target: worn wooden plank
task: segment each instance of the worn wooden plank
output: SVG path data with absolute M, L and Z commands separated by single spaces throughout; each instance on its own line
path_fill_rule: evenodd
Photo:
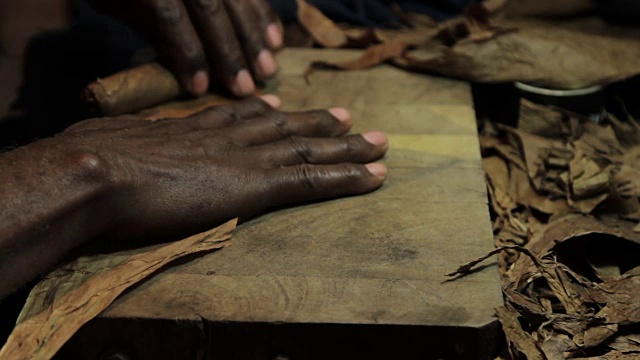
M 213 321 L 342 324 L 396 324 L 479 328 L 493 322 L 493 309 L 502 303 L 497 268 L 491 267 L 456 282 L 443 283 L 445 273 L 492 248 L 492 237 L 475 123 L 469 86 L 465 83 L 423 75 L 411 74 L 386 66 L 359 72 L 339 72 L 317 71 L 311 76 L 311 84 L 306 84 L 303 74 L 309 62 L 316 59 L 341 60 L 355 56 L 349 51 L 286 50 L 279 57 L 282 68 L 277 92 L 288 110 L 343 106 L 351 109 L 355 122 L 354 131 L 383 130 L 389 134 L 391 147 L 384 161 L 390 168 L 388 181 L 383 188 L 372 194 L 279 210 L 243 224 L 238 230 L 232 247 L 167 270 L 118 300 L 102 316 L 108 318 L 208 319 Z

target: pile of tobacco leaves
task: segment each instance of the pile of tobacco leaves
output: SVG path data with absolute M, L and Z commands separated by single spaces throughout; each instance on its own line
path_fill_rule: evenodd
M 498 253 L 505 306 L 497 310 L 513 357 L 524 355 L 529 359 L 640 359 L 640 181 L 640 125 L 630 116 L 620 120 L 609 113 L 605 123 L 597 124 L 582 116 L 556 108 L 540 106 L 523 100 L 521 106 L 520 128 L 487 124 L 480 138 L 484 166 L 494 221 L 493 226 L 496 250 L 487 256 L 462 266 L 454 275 L 466 273 L 480 261 Z
M 509 357 L 535 359 L 639 359 L 640 352 L 640 126 L 627 111 L 618 117 L 608 113 L 604 122 L 597 124 L 586 117 L 557 108 L 542 106 L 523 100 L 520 107 L 519 128 L 487 123 L 480 137 L 480 141 L 492 212 L 496 251 L 463 266 L 450 276 L 464 275 L 480 262 L 498 254 L 505 304 L 496 311 L 508 341 Z M 486 0 L 470 7 L 463 16 L 441 23 L 418 14 L 400 14 L 407 27 L 403 29 L 359 29 L 333 22 L 304 0 L 297 0 L 299 23 L 310 45 L 333 48 L 367 48 L 365 53 L 352 61 L 340 63 L 314 62 L 308 73 L 316 69 L 359 70 L 385 62 L 404 69 L 482 83 L 519 81 L 546 88 L 571 89 L 608 84 L 640 74 L 640 36 L 605 24 L 601 19 L 589 15 L 595 5 L 593 1 L 574 0 L 563 2 L 516 0 Z

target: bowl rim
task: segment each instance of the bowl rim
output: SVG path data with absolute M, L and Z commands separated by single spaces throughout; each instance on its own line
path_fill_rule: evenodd
M 580 89 L 564 90 L 550 89 L 539 87 L 534 86 L 520 82 L 515 82 L 515 86 L 517 89 L 531 93 L 548 96 L 559 97 L 569 97 L 589 95 L 597 93 L 603 90 L 604 86 L 600 85 L 596 85 Z

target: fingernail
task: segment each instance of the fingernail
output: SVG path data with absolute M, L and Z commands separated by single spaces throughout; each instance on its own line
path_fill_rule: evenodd
M 366 164 L 365 166 L 369 172 L 373 175 L 382 179 L 386 179 L 388 170 L 386 166 L 382 164 L 376 163 Z
M 209 80 L 207 75 L 205 71 L 201 70 L 197 72 L 196 73 L 192 80 L 192 92 L 196 95 L 203 95 L 208 89 L 209 84 Z
M 248 70 L 244 69 L 237 74 L 235 82 L 232 89 L 235 95 L 242 96 L 247 96 L 253 94 L 255 91 L 255 84 Z
M 276 96 L 271 94 L 268 94 L 260 96 L 261 99 L 267 103 L 273 108 L 279 108 L 281 105 L 281 100 Z
M 259 71 L 262 76 L 271 76 L 275 74 L 277 70 L 277 64 L 275 59 L 269 50 L 265 50 L 261 51 L 257 59 L 257 67 Z
M 379 131 L 370 131 L 372 132 L 367 132 L 362 134 L 362 136 L 366 141 L 375 146 L 382 146 L 387 144 L 388 142 L 387 138 L 385 134 Z
M 274 23 L 267 27 L 266 33 L 267 35 L 267 39 L 269 42 L 272 48 L 276 49 L 281 47 L 283 42 L 283 35 L 278 24 Z
M 351 119 L 351 116 L 348 110 L 343 108 L 332 108 L 328 110 L 334 117 L 340 121 L 345 123 L 349 123 Z

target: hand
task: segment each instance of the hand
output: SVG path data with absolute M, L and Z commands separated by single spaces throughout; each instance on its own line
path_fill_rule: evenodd
M 384 155 L 388 147 L 386 136 L 379 132 L 343 136 L 352 125 L 348 110 L 339 108 L 305 112 L 284 113 L 274 109 L 280 102 L 275 96 L 267 95 L 262 99 L 252 98 L 234 105 L 213 107 L 185 119 L 169 119 L 152 122 L 131 117 L 95 119 L 78 123 L 57 138 L 73 149 L 82 149 L 82 163 L 90 165 L 93 173 L 106 174 L 109 181 L 109 212 L 118 216 L 109 227 L 108 238 L 126 238 L 146 236 L 176 236 L 206 229 L 234 217 L 247 218 L 271 207 L 368 192 L 381 187 L 388 171 L 383 164 L 369 164 Z
M 254 78 L 262 80 L 274 75 L 278 69 L 272 51 L 282 46 L 283 40 L 282 27 L 277 17 L 265 0 L 91 0 L 96 8 L 118 18 L 139 31 L 146 36 L 158 52 L 162 60 L 176 75 L 184 89 L 194 95 L 203 95 L 213 81 L 222 82 L 236 96 L 250 96 L 256 91 Z

